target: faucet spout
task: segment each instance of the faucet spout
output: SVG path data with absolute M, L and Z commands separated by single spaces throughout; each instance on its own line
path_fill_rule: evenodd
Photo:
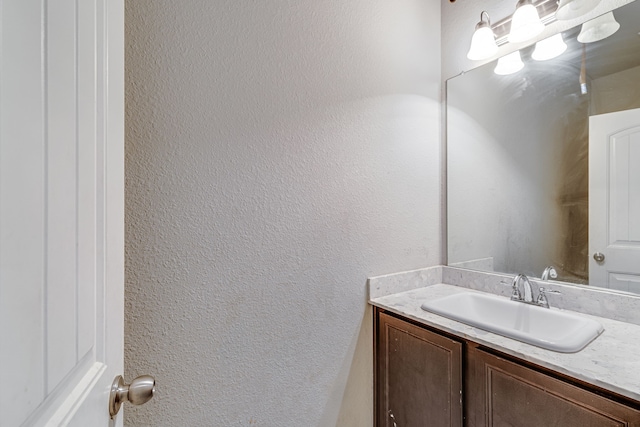
M 527 304 L 539 306 L 545 308 L 549 308 L 549 304 L 546 295 L 547 293 L 560 294 L 561 292 L 554 290 L 547 290 L 544 288 L 539 288 L 538 298 L 534 300 L 531 282 L 525 274 L 519 274 L 514 277 L 511 285 L 512 287 L 512 291 L 511 300 Z M 523 292 L 520 292 L 520 283 L 522 283 Z M 508 282 L 500 282 L 506 284 Z
M 520 282 L 522 282 L 523 292 L 519 295 L 522 295 L 522 301 L 529 303 L 533 303 L 534 301 L 532 289 L 531 284 L 527 276 L 523 274 L 519 274 L 513 278 L 512 285 L 514 289 L 518 289 Z
M 542 274 L 541 279 L 541 280 L 546 281 L 550 279 L 557 279 L 558 275 L 556 269 L 552 266 L 550 265 L 545 268 Z

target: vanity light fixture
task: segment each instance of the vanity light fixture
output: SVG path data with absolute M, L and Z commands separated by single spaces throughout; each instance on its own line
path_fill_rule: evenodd
M 470 48 L 467 54 L 467 58 L 473 60 L 481 60 L 486 59 L 492 56 L 497 52 L 498 48 L 496 43 L 494 34 L 492 30 L 489 16 L 486 11 L 482 11 L 480 16 L 481 16 L 480 22 L 477 23 L 471 42 Z M 486 15 L 486 21 L 483 19 L 483 15 Z
M 541 21 L 539 15 L 535 6 L 533 5 L 531 0 L 519 0 L 516 6 L 516 9 L 512 17 L 511 23 L 511 27 L 508 39 L 509 43 L 515 43 L 527 41 L 541 33 L 545 27 Z
M 584 23 L 578 36 L 577 35 L 577 40 L 582 43 L 590 43 L 602 40 L 612 35 L 620 28 L 620 24 L 615 19 L 612 11 Z
M 550 37 L 540 41 L 536 43 L 535 49 L 531 55 L 533 59 L 539 61 L 543 61 L 551 59 L 556 57 L 562 54 L 567 48 L 567 46 L 563 40 L 561 32 Z
M 497 64 L 494 70 L 494 73 L 500 75 L 507 75 L 515 73 L 521 70 L 525 66 L 521 59 L 519 50 L 514 52 L 509 54 L 498 59 Z
M 600 2 L 600 0 L 560 0 L 556 14 L 556 20 L 570 20 L 581 16 L 594 9 Z

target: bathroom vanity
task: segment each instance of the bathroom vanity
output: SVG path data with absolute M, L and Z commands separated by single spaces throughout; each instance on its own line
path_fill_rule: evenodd
M 446 81 L 446 238 L 442 253 L 447 266 L 371 278 L 368 285 L 374 312 L 376 425 L 394 427 L 419 426 L 470 426 L 567 427 L 640 426 L 640 184 L 640 39 L 640 1 L 624 1 L 606 16 L 616 21 L 616 30 L 591 41 L 579 36 L 597 14 L 574 28 L 558 28 L 557 39 L 565 46 L 553 56 L 541 59 L 534 43 L 512 50 L 522 64 L 510 73 L 499 71 L 501 61 L 485 63 Z M 497 296 L 546 306 L 547 298 L 536 290 L 545 287 L 551 311 L 573 313 L 601 326 L 590 336 L 577 327 L 564 334 L 548 315 L 499 303 L 488 307 Z M 523 297 L 516 288 L 521 273 L 535 278 Z M 503 322 L 508 313 L 517 333 L 509 335 L 492 321 Z M 533 330 L 542 331 L 537 340 L 523 340 L 522 332 L 531 337 Z M 460 296 L 456 293 L 477 291 L 484 296 Z M 574 346 L 580 335 L 592 337 Z M 553 335 L 554 343 L 543 342 Z
M 438 267 L 430 269 L 370 279 L 370 302 L 374 307 L 375 367 L 375 416 L 377 426 L 532 426 L 640 426 L 640 362 L 636 356 L 637 344 L 640 340 L 640 326 L 584 313 L 579 315 L 598 320 L 604 327 L 604 332 L 578 353 L 558 353 L 495 334 L 422 310 L 421 305 L 426 301 L 461 292 L 475 292 L 469 287 L 480 288 L 478 280 L 467 283 L 468 287 L 443 284 L 443 276 L 452 276 L 456 269 Z
M 418 426 L 426 425 L 441 426 L 490 426 L 509 425 L 526 427 L 555 426 L 640 426 L 640 403 L 626 399 L 589 384 L 513 357 L 471 341 L 462 339 L 388 313 L 378 308 L 376 312 L 376 401 L 378 426 Z

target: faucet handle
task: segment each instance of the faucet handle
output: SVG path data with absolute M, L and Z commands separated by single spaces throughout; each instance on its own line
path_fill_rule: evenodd
M 499 283 L 506 285 L 513 287 L 512 288 L 511 300 L 517 301 L 521 301 L 522 297 L 520 292 L 518 288 L 518 284 L 517 281 L 507 281 L 503 280 Z
M 546 289 L 544 287 L 540 287 L 539 290 L 538 298 L 537 299 L 536 304 L 545 308 L 549 308 L 549 305 L 548 300 L 546 294 L 562 294 L 561 292 L 556 290 Z

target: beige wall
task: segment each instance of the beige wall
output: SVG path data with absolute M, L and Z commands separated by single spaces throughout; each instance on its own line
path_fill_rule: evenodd
M 366 304 L 366 277 L 440 263 L 440 4 L 438 0 L 296 1 L 262 2 L 242 0 L 204 1 L 130 0 L 126 2 L 126 276 L 126 377 L 147 373 L 157 377 L 157 398 L 142 407 L 126 407 L 126 424 L 140 426 L 370 426 L 372 422 L 372 356 L 371 313 Z
M 635 67 L 620 72 L 596 79 L 592 80 L 591 115 L 602 114 L 636 108 L 640 108 L 640 88 L 637 84 L 640 79 L 640 67 Z

